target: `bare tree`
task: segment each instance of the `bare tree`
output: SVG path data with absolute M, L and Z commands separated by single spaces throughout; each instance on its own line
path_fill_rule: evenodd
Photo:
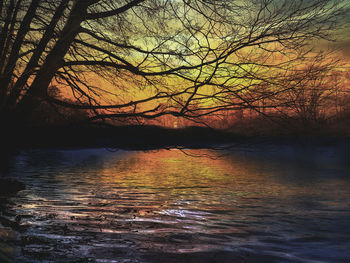
M 201 117 L 231 110 L 247 108 L 258 110 L 256 103 L 267 97 L 256 91 L 258 87 L 269 85 L 275 87 L 267 96 L 274 96 L 285 91 L 285 81 L 289 79 L 291 69 L 312 59 L 310 41 L 320 38 L 328 38 L 334 29 L 338 26 L 349 7 L 348 1 L 334 0 L 287 1 L 271 0 L 214 1 L 198 0 L 183 1 L 153 0 L 4 0 L 0 2 L 1 25 L 0 32 L 0 108 L 3 115 L 12 118 L 24 118 L 43 102 L 75 109 L 85 109 L 90 111 L 90 121 L 120 118 L 151 119 L 167 115 L 195 120 Z M 48 92 L 50 85 L 59 86 L 63 92 L 75 98 L 74 102 L 51 97 Z M 109 88 L 98 85 L 98 79 L 108 84 Z

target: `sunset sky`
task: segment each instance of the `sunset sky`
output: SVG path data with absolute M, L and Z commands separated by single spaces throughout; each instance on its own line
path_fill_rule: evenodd
M 2 84 L 5 88 L 0 93 L 4 107 L 11 111 L 21 107 L 23 112 L 30 112 L 44 101 L 50 100 L 62 106 L 87 109 L 93 120 L 126 116 L 149 119 L 169 115 L 191 119 L 227 111 L 253 109 L 259 112 L 259 108 L 286 107 L 292 103 L 290 99 L 308 85 L 306 80 L 318 74 L 319 78 L 345 72 L 350 55 L 349 19 L 345 13 L 349 1 L 279 1 L 275 0 L 263 1 L 158 1 L 76 1 L 42 2 L 34 0 L 26 2 L 6 1 L 2 13 L 12 15 L 13 5 L 17 3 L 16 21 L 3 17 L 3 21 L 14 21 L 4 28 L 5 39 L 0 43 L 4 48 L 0 63 Z M 9 48 L 13 33 L 17 33 L 13 49 Z

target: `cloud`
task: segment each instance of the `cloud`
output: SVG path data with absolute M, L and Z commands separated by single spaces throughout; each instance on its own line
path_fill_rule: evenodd
M 329 46 L 338 50 L 343 53 L 343 54 L 346 58 L 350 58 L 350 37 L 350 32 L 345 32 L 349 34 L 344 34 L 342 38 L 338 38 L 335 42 L 331 42 Z
M 335 43 L 335 47 L 340 49 L 346 57 L 350 58 L 350 37 L 349 39 L 343 40 Z
M 322 40 L 315 42 L 313 42 L 314 45 L 322 50 L 332 49 L 336 49 L 338 52 L 343 54 L 344 58 L 349 59 L 350 59 L 350 31 L 349 29 L 343 30 L 345 29 L 340 29 L 342 30 L 335 31 L 333 37 L 333 41 Z

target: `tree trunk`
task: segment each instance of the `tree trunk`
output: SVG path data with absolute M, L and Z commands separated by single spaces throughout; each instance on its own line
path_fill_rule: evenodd
M 11 92 L 8 100 L 6 106 L 9 110 L 14 108 L 21 94 L 24 89 L 24 87 L 35 68 L 38 64 L 38 62 L 48 43 L 54 35 L 54 30 L 58 22 L 67 6 L 69 0 L 62 0 L 60 4 L 56 10 L 39 43 L 34 51 L 32 56 L 22 74 L 18 79 L 15 84 Z
M 3 0 L 0 0 L 0 19 L 2 15 L 3 4 Z
M 1 30 L 0 37 L 0 55 L 2 58 L 4 53 L 4 48 L 6 41 L 9 36 L 8 32 L 11 21 L 13 11 L 14 7 L 14 0 L 11 0 L 9 6 L 6 11 L 6 15 L 4 19 L 4 25 Z M 0 60 L 0 73 L 1 75 L 2 71 L 4 65 L 4 61 L 2 60 Z M 1 88 L 2 90 L 2 87 Z
M 4 70 L 0 80 L 0 88 L 1 86 L 0 95 L 0 105 L 2 108 L 7 98 L 8 89 L 12 79 L 14 69 L 15 69 L 21 47 L 23 43 L 24 38 L 30 27 L 30 25 L 35 15 L 36 10 L 39 4 L 40 0 L 32 0 L 27 12 L 22 21 L 15 40 L 13 44 L 11 52 L 8 59 L 7 64 Z
M 11 46 L 12 46 L 13 39 L 12 37 L 14 34 L 15 25 L 16 25 L 17 14 L 20 8 L 20 3 L 21 5 L 22 0 L 19 0 L 16 5 L 14 9 L 10 25 L 10 29 L 7 30 L 7 35 L 4 40 L 5 42 L 3 47 L 2 48 L 2 52 L 0 60 L 1 61 L 0 68 L 0 72 L 4 73 L 3 72 L 4 68 L 3 68 L 6 64 L 7 60 L 7 56 Z M 0 49 L 1 51 L 1 47 Z
M 81 30 L 80 24 L 85 18 L 87 12 L 87 8 L 91 5 L 91 1 L 78 0 L 73 7 L 67 22 L 58 40 L 52 50 L 47 56 L 45 61 L 30 87 L 28 91 L 17 105 L 16 109 L 18 116 L 24 117 L 30 113 L 47 98 L 47 91 L 52 79 L 60 66 L 62 65 L 64 58 L 76 36 Z

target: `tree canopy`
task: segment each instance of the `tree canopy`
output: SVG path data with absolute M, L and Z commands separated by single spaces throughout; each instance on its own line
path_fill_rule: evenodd
M 197 0 L 0 0 L 0 110 L 3 117 L 25 119 L 43 104 L 89 111 L 87 119 L 91 121 L 126 118 L 143 119 L 152 119 L 168 115 L 195 120 L 208 115 L 213 115 L 230 110 L 251 109 L 263 114 L 262 108 L 273 108 L 291 104 L 292 95 L 281 101 L 281 94 L 288 94 L 304 80 L 321 72 L 327 72 L 336 64 L 323 53 L 316 53 L 313 48 L 315 41 L 322 39 L 331 39 L 333 31 L 341 27 L 349 7 L 347 0 L 221 0 L 215 1 Z

